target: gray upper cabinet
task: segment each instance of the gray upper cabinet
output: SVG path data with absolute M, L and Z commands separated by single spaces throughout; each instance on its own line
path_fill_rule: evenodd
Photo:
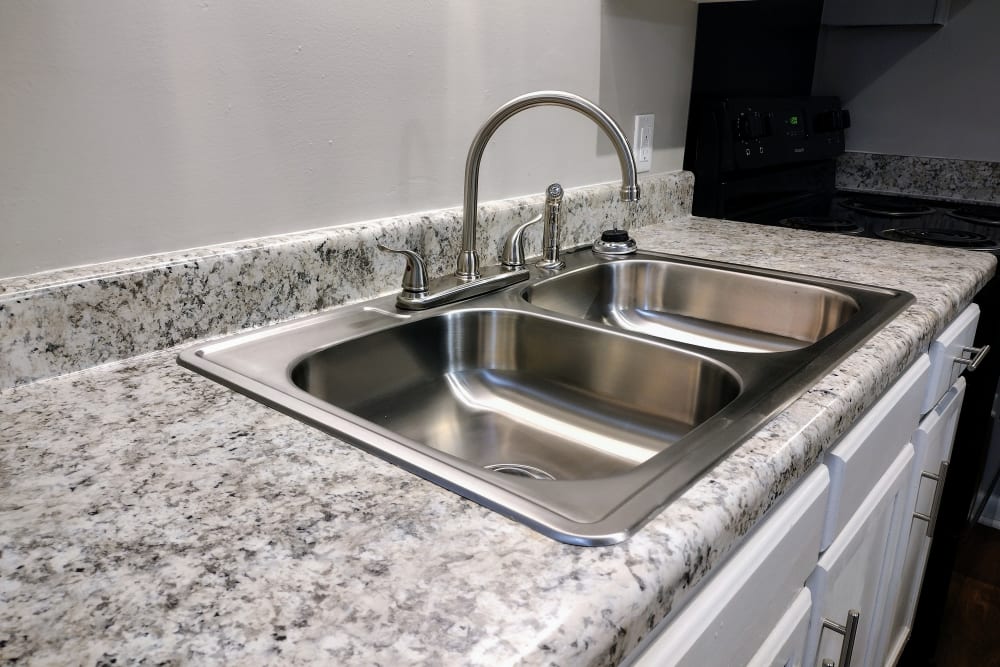
M 951 0 L 825 0 L 823 7 L 822 24 L 836 26 L 922 25 L 943 25 L 947 22 Z

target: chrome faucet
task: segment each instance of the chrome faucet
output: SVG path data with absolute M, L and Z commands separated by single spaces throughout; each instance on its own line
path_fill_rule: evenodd
M 640 193 L 634 159 L 627 140 L 621 129 L 609 115 L 592 102 L 574 94 L 558 91 L 539 91 L 514 98 L 495 111 L 480 128 L 470 147 L 466 162 L 464 182 L 462 248 L 458 257 L 456 275 L 459 279 L 471 281 L 480 277 L 479 258 L 475 248 L 476 242 L 479 170 L 482 156 L 490 139 L 498 128 L 511 117 L 526 109 L 539 106 L 557 106 L 569 108 L 577 111 L 594 121 L 609 138 L 617 153 L 622 175 L 620 198 L 626 202 L 638 201 Z
M 559 240 L 562 194 L 562 187 L 555 183 L 547 189 L 544 214 L 512 230 L 505 247 L 501 265 L 481 271 L 476 246 L 479 167 L 487 144 L 500 125 L 520 111 L 537 106 L 560 106 L 578 111 L 595 122 L 609 138 L 617 153 L 622 173 L 621 200 L 627 202 L 638 201 L 640 193 L 634 160 L 627 140 L 621 129 L 609 115 L 592 102 L 573 94 L 559 91 L 541 91 L 514 98 L 495 111 L 479 129 L 469 149 L 465 168 L 462 243 L 455 274 L 428 281 L 424 262 L 417 253 L 407 250 L 388 248 L 379 243 L 379 250 L 402 254 L 406 259 L 406 268 L 396 303 L 400 309 L 420 310 L 457 301 L 504 288 L 527 279 L 529 275 L 523 256 L 522 237 L 527 226 L 544 219 L 543 256 L 537 266 L 555 271 L 564 265 L 559 256 Z M 607 243 L 599 239 L 594 246 L 595 252 L 618 254 L 634 251 L 634 241 Z

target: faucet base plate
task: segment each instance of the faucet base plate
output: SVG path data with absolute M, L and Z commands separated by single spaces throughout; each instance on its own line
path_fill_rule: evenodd
M 430 281 L 426 292 L 416 293 L 401 292 L 397 297 L 396 304 L 398 308 L 405 310 L 422 310 L 459 301 L 498 290 L 528 279 L 530 274 L 526 268 L 512 270 L 503 266 L 483 267 L 480 277 L 475 280 L 465 280 L 454 275 L 447 275 Z

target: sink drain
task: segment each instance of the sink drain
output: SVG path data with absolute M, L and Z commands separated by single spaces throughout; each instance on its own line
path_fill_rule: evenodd
M 485 468 L 491 471 L 521 477 L 525 477 L 534 479 L 554 481 L 555 477 L 543 470 L 529 465 L 509 463 L 500 463 L 485 466 Z

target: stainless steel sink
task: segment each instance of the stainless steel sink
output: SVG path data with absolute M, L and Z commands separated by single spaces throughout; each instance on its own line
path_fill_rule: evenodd
M 311 353 L 292 367 L 291 381 L 309 394 L 401 436 L 479 467 L 541 479 L 572 480 L 608 477 L 631 470 L 673 444 L 738 396 L 741 384 L 733 371 L 702 356 L 532 314 L 507 310 L 462 309 L 386 329 Z
M 538 283 L 525 291 L 525 298 L 536 306 L 566 315 L 670 340 L 687 342 L 716 349 L 755 352 L 778 352 L 806 347 L 827 336 L 860 312 L 859 304 L 851 294 L 821 285 L 759 273 L 738 272 L 716 267 L 640 258 L 583 266 Z
M 529 281 L 456 304 L 414 312 L 399 311 L 391 296 L 202 345 L 181 353 L 179 363 L 564 542 L 588 545 L 621 542 L 722 457 L 813 384 L 914 299 L 903 292 L 650 253 L 615 259 L 579 251 L 565 255 L 567 269 L 554 275 L 532 267 Z

